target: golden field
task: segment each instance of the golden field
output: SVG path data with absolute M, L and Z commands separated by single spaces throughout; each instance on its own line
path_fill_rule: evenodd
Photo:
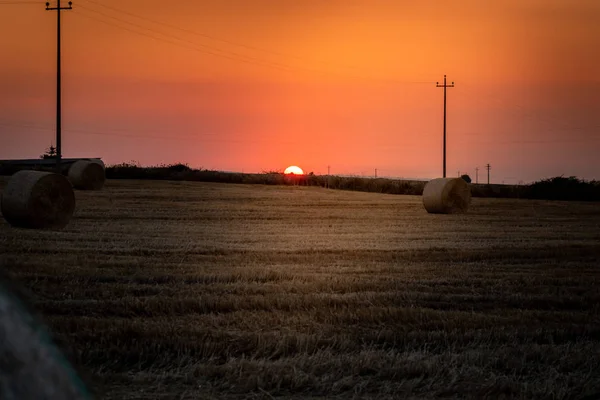
M 76 191 L 77 207 L 71 223 L 61 232 L 14 229 L 0 219 L 1 260 L 4 269 L 20 284 L 61 347 L 71 357 L 98 398 L 119 399 L 399 398 L 482 397 L 571 399 L 600 391 L 600 208 L 594 203 L 474 198 L 469 213 L 462 215 L 427 215 L 419 197 L 330 190 L 320 188 L 161 181 L 109 180 L 101 192 Z

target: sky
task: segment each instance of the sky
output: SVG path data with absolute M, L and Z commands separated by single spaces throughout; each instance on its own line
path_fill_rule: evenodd
M 390 176 L 410 178 L 434 178 L 442 175 L 443 89 L 436 87 L 445 74 L 456 86 L 447 90 L 447 175 L 466 174 L 487 181 L 485 166 L 491 164 L 491 183 L 529 182 L 560 175 L 599 180 L 600 113 L 600 2 L 596 0 L 421 0 L 181 0 L 174 2 L 151 0 L 75 0 L 71 10 L 61 12 L 63 157 L 100 157 L 108 164 L 134 161 L 146 166 L 182 162 L 194 167 L 232 171 L 255 172 L 281 170 L 296 164 L 307 172 L 341 174 Z M 56 90 L 56 11 L 45 11 L 44 1 L 0 1 L 0 159 L 37 157 L 55 141 Z

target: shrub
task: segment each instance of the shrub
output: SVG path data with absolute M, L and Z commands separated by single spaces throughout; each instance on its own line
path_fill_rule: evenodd
M 594 201 L 600 200 L 600 187 L 595 181 L 589 182 L 578 179 L 573 176 L 567 178 L 560 176 L 535 182 L 527 187 L 525 191 L 528 198 L 538 199 L 559 200 L 571 200 Z
M 227 172 L 199 169 L 193 169 L 186 164 L 180 163 L 147 167 L 143 167 L 135 161 L 113 165 L 106 168 L 106 177 L 110 179 L 160 179 L 252 184 L 317 186 L 325 188 L 393 194 L 422 195 L 426 181 L 413 181 L 382 178 L 371 178 L 351 176 L 348 177 L 310 174 L 294 176 L 284 175 L 281 171 L 273 170 L 255 174 Z M 465 174 L 460 177 L 470 184 L 472 197 L 521 198 L 557 200 L 569 200 L 600 201 L 600 182 L 579 180 L 575 177 L 556 177 L 539 181 L 529 185 L 472 184 L 469 176 Z M 1 172 L 7 172 L 7 169 L 0 168 Z

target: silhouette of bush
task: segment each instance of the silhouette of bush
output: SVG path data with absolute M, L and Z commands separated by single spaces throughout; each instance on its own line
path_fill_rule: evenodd
M 478 197 L 509 198 L 523 198 L 523 186 L 509 185 L 489 184 L 491 185 L 483 184 L 470 184 L 472 197 Z
M 167 166 L 167 168 L 169 171 L 180 172 L 188 172 L 193 170 L 186 164 L 178 163 L 175 164 L 172 164 Z
M 371 178 L 351 176 L 338 176 L 316 175 L 312 173 L 305 175 L 285 175 L 280 171 L 265 171 L 261 173 L 239 173 L 189 168 L 187 164 L 180 163 L 147 167 L 143 167 L 134 161 L 106 167 L 106 175 L 108 179 L 139 179 L 180 180 L 248 184 L 313 186 L 343 190 L 372 192 L 390 194 L 421 195 L 426 182 L 381 178 Z M 565 178 L 561 176 L 539 181 L 529 185 L 470 184 L 472 197 L 517 198 L 561 200 L 600 201 L 600 182 L 593 181 L 589 182 L 572 177 Z M 462 178 L 469 183 L 470 177 L 463 174 Z
M 397 180 L 382 178 L 323 176 L 313 174 L 301 175 L 285 175 L 279 171 L 268 171 L 258 174 L 225 172 L 208 170 L 194 169 L 185 164 L 177 164 L 142 167 L 137 163 L 131 162 L 108 166 L 106 170 L 107 179 L 145 179 L 168 180 L 181 180 L 249 184 L 282 185 L 313 186 L 344 190 L 361 191 L 392 194 L 398 194 L 421 195 L 425 182 Z
M 577 178 L 573 176 L 567 178 L 560 176 L 539 181 L 529 185 L 525 191 L 527 198 L 537 199 L 558 200 L 569 200 L 592 201 L 596 201 L 600 200 L 600 185 L 595 181 L 588 182 Z
M 134 162 L 125 163 L 108 166 L 105 170 L 106 178 L 111 179 L 148 179 L 147 172 L 148 174 L 148 168 L 143 168 L 139 165 Z

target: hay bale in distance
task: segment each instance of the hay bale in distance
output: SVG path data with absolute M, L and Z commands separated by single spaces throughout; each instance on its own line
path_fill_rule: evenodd
M 106 169 L 106 167 L 104 163 L 101 159 L 95 158 L 89 158 L 87 159 L 83 159 L 85 160 L 96 163 L 102 166 L 103 169 Z
M 425 186 L 423 192 L 423 204 L 428 213 L 441 213 L 445 214 L 460 213 L 466 213 L 471 201 L 471 193 L 469 185 L 461 178 L 438 178 L 430 181 Z
M 105 169 L 102 162 L 98 160 L 79 160 L 71 165 L 68 171 L 68 177 L 72 184 L 76 189 L 87 190 L 101 190 L 105 181 Z
M 1 209 L 3 216 L 10 225 L 17 227 L 39 229 L 62 229 L 67 225 L 73 214 L 75 207 L 75 196 L 71 185 L 67 178 L 60 174 L 39 171 L 23 170 L 12 175 L 2 193 L 1 202 Z

